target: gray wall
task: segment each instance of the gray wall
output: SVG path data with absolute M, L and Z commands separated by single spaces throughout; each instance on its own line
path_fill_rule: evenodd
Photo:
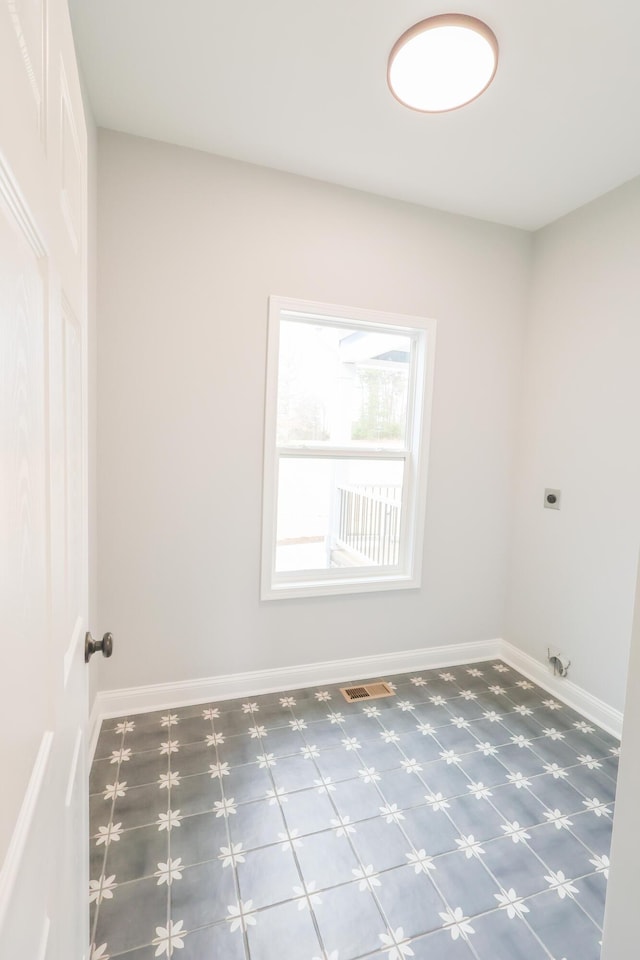
M 638 437 L 640 332 L 640 177 L 538 232 L 534 239 L 532 295 L 525 349 L 513 533 L 506 635 L 515 645 L 541 660 L 549 644 L 572 659 L 571 679 L 615 708 L 623 707 L 640 537 L 640 442 Z M 560 513 L 542 508 L 544 487 L 562 488 L 562 507 Z
M 101 625 L 117 634 L 118 652 L 103 674 L 105 688 L 113 688 L 491 638 L 503 633 L 513 463 L 525 313 L 529 287 L 531 239 L 527 233 L 401 203 L 180 148 L 103 131 L 99 143 L 99 320 L 100 324 L 98 437 L 99 599 Z M 422 590 L 262 603 L 258 600 L 267 297 L 272 294 L 434 317 L 439 321 L 424 564 Z

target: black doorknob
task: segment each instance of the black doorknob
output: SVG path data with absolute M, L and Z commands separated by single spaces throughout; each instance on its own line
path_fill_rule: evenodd
M 85 638 L 85 663 L 88 663 L 92 655 L 100 650 L 105 658 L 111 657 L 113 652 L 113 638 L 110 632 L 104 634 L 102 640 L 98 641 L 94 640 L 90 632 L 87 632 Z

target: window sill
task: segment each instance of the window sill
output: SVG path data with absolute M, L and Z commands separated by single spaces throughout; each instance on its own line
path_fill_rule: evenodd
M 285 581 L 269 584 L 263 584 L 261 592 L 261 600 L 266 601 L 272 600 L 327 596 L 345 595 L 403 589 L 418 589 L 421 585 L 420 580 L 415 577 L 394 574 L 389 576 L 342 579 L 330 579 L 302 581 Z

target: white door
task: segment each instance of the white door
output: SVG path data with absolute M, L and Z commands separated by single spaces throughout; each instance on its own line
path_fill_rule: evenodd
M 88 673 L 83 654 L 87 612 L 86 321 L 86 131 L 66 0 L 0 0 L 0 655 L 0 753 L 2 768 L 0 811 L 0 957 L 18 960 L 79 960 L 89 954 L 87 901 L 88 857 L 86 747 Z

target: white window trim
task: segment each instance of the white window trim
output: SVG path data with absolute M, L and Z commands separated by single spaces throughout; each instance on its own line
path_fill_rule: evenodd
M 308 301 L 270 295 L 269 309 L 265 411 L 262 546 L 261 569 L 261 600 L 270 600 L 417 588 L 421 586 L 430 432 L 435 362 L 436 320 L 432 319 Z M 293 577 L 288 573 L 276 574 L 275 569 L 278 475 L 279 460 L 282 455 L 302 457 L 319 455 L 316 444 L 298 444 L 277 448 L 276 440 L 280 318 L 285 313 L 308 315 L 309 322 L 334 320 L 353 325 L 394 327 L 411 336 L 416 354 L 412 367 L 413 379 L 409 399 L 409 427 L 411 434 L 403 450 L 374 450 L 375 458 L 399 459 L 416 465 L 404 477 L 400 540 L 403 555 L 400 567 L 338 568 L 325 571 L 309 571 L 298 573 Z M 322 446 L 323 456 L 371 459 L 372 448 L 330 447 Z M 415 383 L 425 384 L 421 404 L 415 394 Z

